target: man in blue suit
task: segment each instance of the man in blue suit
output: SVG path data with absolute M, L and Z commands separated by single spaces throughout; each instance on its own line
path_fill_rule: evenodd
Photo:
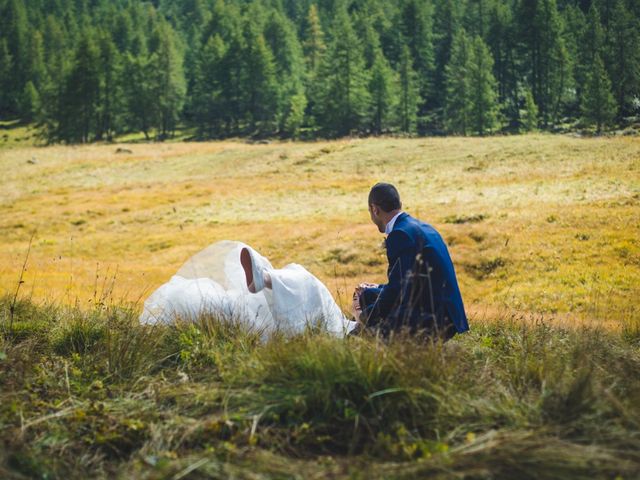
M 469 328 L 453 264 L 446 246 L 441 236 L 433 227 L 414 218 L 401 210 L 402 206 L 397 189 L 392 184 L 378 183 L 371 188 L 368 200 L 371 219 L 381 233 L 388 235 L 385 241 L 388 261 L 388 283 L 383 285 L 361 284 L 354 293 L 354 308 L 357 318 L 369 329 L 376 329 L 386 336 L 392 332 L 407 328 L 411 332 L 447 340 L 457 333 L 466 332 Z

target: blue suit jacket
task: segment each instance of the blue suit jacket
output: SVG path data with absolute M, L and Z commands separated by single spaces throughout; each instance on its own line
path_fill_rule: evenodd
M 457 333 L 466 332 L 469 328 L 453 264 L 446 246 L 440 234 L 431 226 L 416 219 L 403 212 L 396 220 L 393 229 L 386 239 L 386 248 L 389 265 L 388 270 L 388 283 L 377 288 L 365 289 L 362 296 L 364 312 L 368 326 L 378 326 L 385 331 L 394 330 L 407 325 L 413 329 L 429 328 L 443 325 L 448 321 L 452 322 Z

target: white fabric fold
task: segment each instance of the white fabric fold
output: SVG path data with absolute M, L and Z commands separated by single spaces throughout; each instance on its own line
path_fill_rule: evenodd
M 209 314 L 222 320 L 239 321 L 257 329 L 266 337 L 276 332 L 294 334 L 302 332 L 308 327 L 324 329 L 334 335 L 342 337 L 355 327 L 355 323 L 346 318 L 324 284 L 301 265 L 290 264 L 281 269 L 274 269 L 270 262 L 246 244 L 232 241 L 221 241 L 213 244 L 190 258 L 167 283 L 163 284 L 146 299 L 140 319 L 141 324 L 169 324 L 179 321 L 196 321 L 200 315 Z M 254 294 L 249 292 L 240 259 L 241 248 L 249 248 L 259 267 L 269 273 L 273 287 Z

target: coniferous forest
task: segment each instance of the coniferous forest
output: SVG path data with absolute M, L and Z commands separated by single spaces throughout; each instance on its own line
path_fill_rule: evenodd
M 162 139 L 174 136 L 177 129 L 191 129 L 193 138 L 221 138 L 233 136 L 307 138 L 386 134 L 467 135 L 588 127 L 598 131 L 626 123 L 640 114 L 640 2 L 633 0 L 333 0 L 0 0 L 0 118 L 36 123 L 46 141 L 72 143 L 108 140 L 124 134 L 142 132 L 147 139 Z

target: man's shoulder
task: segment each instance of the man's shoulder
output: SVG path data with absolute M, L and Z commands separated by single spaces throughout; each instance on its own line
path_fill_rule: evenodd
M 394 226 L 394 230 L 399 230 L 403 231 L 411 236 L 418 230 L 425 232 L 436 232 L 435 228 L 429 224 L 418 219 L 404 212 L 398 219 Z
M 441 235 L 435 227 L 408 214 L 405 214 L 401 217 L 399 217 L 398 221 L 394 227 L 394 231 L 396 230 L 401 231 L 407 235 L 416 243 L 424 244 L 425 242 L 428 244 L 436 244 L 445 243 Z

